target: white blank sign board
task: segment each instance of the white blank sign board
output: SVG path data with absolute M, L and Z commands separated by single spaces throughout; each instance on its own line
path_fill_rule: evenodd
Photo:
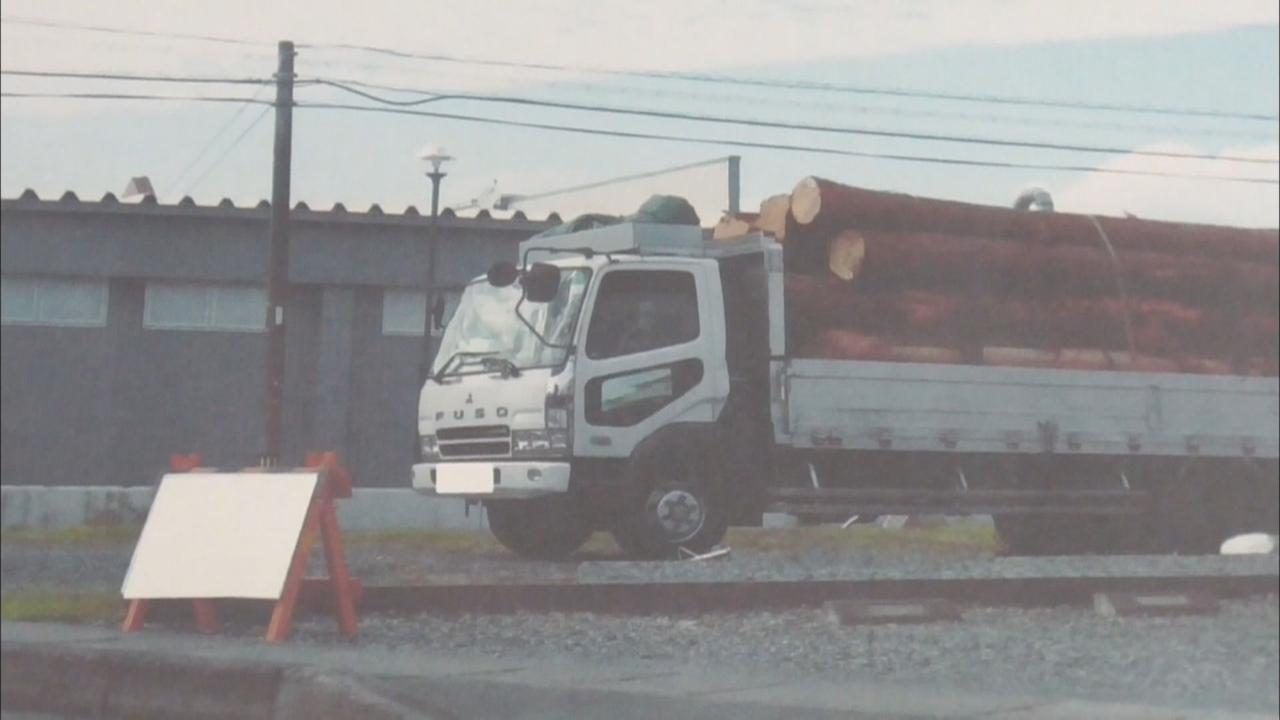
M 162 479 L 135 550 L 122 589 L 124 599 L 222 598 L 279 599 L 320 475 L 315 472 L 281 473 L 191 473 L 168 474 Z

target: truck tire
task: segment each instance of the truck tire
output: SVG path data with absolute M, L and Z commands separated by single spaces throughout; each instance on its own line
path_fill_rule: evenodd
M 628 556 L 647 559 L 674 559 L 682 548 L 697 553 L 709 551 L 722 540 L 728 526 L 728 505 L 723 490 L 723 483 L 714 460 L 698 442 L 685 438 L 668 444 L 660 451 L 654 448 L 632 460 L 632 488 L 627 507 L 612 530 L 616 542 Z
M 544 560 L 558 560 L 566 558 L 579 548 L 592 533 L 593 529 L 573 496 L 549 496 L 525 500 L 494 501 L 485 503 L 489 528 L 499 543 L 521 557 Z

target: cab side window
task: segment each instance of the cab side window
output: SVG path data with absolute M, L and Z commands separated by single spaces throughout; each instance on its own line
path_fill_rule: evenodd
M 607 359 L 682 344 L 696 339 L 700 333 L 695 278 L 691 273 L 680 271 L 634 270 L 620 270 L 605 274 L 597 295 L 585 348 L 586 356 L 592 359 Z

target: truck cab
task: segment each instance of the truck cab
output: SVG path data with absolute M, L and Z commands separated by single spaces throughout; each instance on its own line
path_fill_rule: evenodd
M 733 313 L 755 321 L 751 333 L 732 325 L 738 352 L 729 351 L 725 280 L 725 264 L 757 275 L 750 284 L 761 288 L 766 254 L 780 252 L 776 245 L 759 234 L 731 243 L 708 241 L 699 227 L 627 224 L 524 242 L 520 268 L 499 268 L 469 283 L 443 336 L 431 372 L 420 393 L 418 424 L 421 461 L 413 467 L 413 486 L 421 492 L 483 502 L 492 531 L 504 545 L 520 554 L 545 557 L 566 554 L 596 530 L 611 530 L 622 546 L 639 555 L 663 555 L 678 547 L 704 551 L 719 541 L 727 524 L 754 504 L 734 495 L 708 455 L 715 446 L 726 448 L 722 415 L 732 395 L 752 396 L 757 418 L 768 418 L 767 300 L 757 291 L 754 313 Z M 760 426 L 760 442 L 772 442 L 767 426 Z

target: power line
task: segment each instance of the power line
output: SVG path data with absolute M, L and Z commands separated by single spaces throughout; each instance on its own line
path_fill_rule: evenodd
M 328 44 L 300 45 L 307 48 L 358 51 L 400 58 L 435 62 L 558 72 L 568 72 L 623 77 L 761 87 L 777 89 L 830 92 L 953 101 L 1055 108 L 1062 109 L 1203 117 L 1210 118 L 1261 121 L 1280 121 L 1280 115 L 1271 114 L 1230 112 L 1210 109 L 1151 106 L 1046 99 L 990 94 L 970 94 L 915 90 L 905 88 L 865 86 L 792 80 L 773 80 L 702 73 L 594 68 L 559 64 L 513 61 L 410 52 L 375 46 L 340 43 Z
M 1052 118 L 1021 115 L 998 115 L 987 112 L 968 112 L 952 110 L 931 110 L 860 104 L 840 104 L 824 101 L 797 99 L 786 102 L 786 108 L 802 107 L 827 112 L 895 116 L 915 120 L 926 118 L 955 119 L 1010 126 L 1034 126 L 1160 133 L 1164 135 L 1172 133 L 1183 135 L 1211 135 L 1218 137 L 1272 138 L 1275 134 L 1272 129 L 1247 130 L 1235 128 L 1209 127 L 1192 127 L 1176 125 L 1124 122 L 1093 122 L 1056 116 Z M 588 93 L 624 93 L 629 96 L 640 94 L 661 98 L 672 98 L 705 102 L 759 104 L 764 101 L 757 97 L 719 93 L 696 92 L 635 86 L 614 86 L 585 82 L 557 82 L 556 89 L 575 89 Z
M 246 46 L 270 46 L 275 44 L 229 37 L 202 34 L 165 32 L 141 30 L 111 26 L 96 25 L 64 21 L 59 21 L 19 16 L 4 16 L 0 18 L 0 23 L 59 29 L 67 29 L 90 32 L 171 39 L 192 40 Z
M 1275 126 L 1265 127 L 1254 124 L 1254 130 L 1241 125 L 1221 124 L 1212 127 L 1202 126 L 1171 125 L 1165 122 L 1086 121 L 1065 113 L 1055 112 L 1050 116 L 996 114 L 990 109 L 980 109 L 970 112 L 955 110 L 927 110 L 922 108 L 888 105 L 835 103 L 810 97 L 788 98 L 785 103 L 777 103 L 775 98 L 701 90 L 677 89 L 671 86 L 658 87 L 642 84 L 607 84 L 601 81 L 571 80 L 556 80 L 549 86 L 555 90 L 578 91 L 590 94 L 625 94 L 629 99 L 637 95 L 704 102 L 752 104 L 757 112 L 762 103 L 781 105 L 786 109 L 805 108 L 825 112 L 886 115 L 916 120 L 923 118 L 959 119 L 979 122 L 984 125 L 1030 126 L 1152 133 L 1160 133 L 1163 138 L 1171 134 L 1272 139 L 1275 135 Z M 366 60 L 345 63 L 346 67 L 355 67 L 367 72 L 398 71 L 403 69 L 387 63 Z M 311 65 L 340 65 L 344 63 L 320 56 L 310 56 Z M 528 82 L 527 74 L 507 76 Z
M 340 43 L 298 45 L 305 48 L 359 51 L 399 58 L 435 62 L 558 72 L 595 74 L 608 76 L 760 87 L 778 89 L 829 92 L 979 103 L 1042 107 L 1061 109 L 1167 115 L 1258 121 L 1277 121 L 1280 114 L 1232 112 L 1200 108 L 1157 106 L 1047 99 L 991 94 L 969 94 L 919 90 L 897 87 L 880 87 L 793 80 L 775 80 L 704 73 L 596 68 L 547 63 L 512 61 L 404 51 L 378 46 Z M 202 41 L 237 45 L 265 47 L 271 43 L 203 34 L 163 32 L 5 15 L 0 22 L 40 27 L 126 35 Z
M 1280 158 L 1252 158 L 1240 156 L 1212 156 L 1203 154 L 1016 140 L 1005 140 L 996 138 L 911 132 L 759 120 L 660 110 L 596 105 L 505 96 L 458 93 L 435 94 L 429 91 L 381 86 L 349 81 L 341 82 L 313 77 L 314 84 L 330 86 L 382 104 L 403 107 L 411 107 L 436 102 L 454 100 L 508 104 L 601 113 L 659 118 L 705 123 L 726 124 L 761 128 L 817 132 L 922 141 L 928 141 L 1101 154 L 1127 154 L 1146 157 L 1222 161 L 1257 164 L 1274 164 L 1280 162 Z M 414 100 L 396 100 L 382 97 L 357 89 L 352 84 L 399 92 L 413 92 L 430 96 Z
M 124 81 L 204 84 L 252 84 L 265 85 L 275 81 L 270 78 L 220 77 L 198 76 L 142 75 L 138 74 L 23 70 L 0 69 L 0 75 L 68 79 L 114 80 Z
M 245 101 L 232 115 L 210 138 L 206 143 L 196 154 L 183 170 L 174 178 L 173 185 L 178 188 L 180 182 L 186 178 L 188 174 L 194 170 L 207 153 L 235 123 L 252 104 Z M 256 100 L 267 86 L 263 85 L 258 89 L 250 100 Z M 184 191 L 193 185 L 183 186 Z M 177 191 L 177 195 L 186 194 L 182 191 Z M 260 120 L 261 115 L 258 120 L 254 120 L 251 126 Z M 264 108 L 263 113 L 267 112 L 268 108 Z
M 828 147 L 695 137 L 550 124 L 450 113 L 431 112 L 406 108 L 365 106 L 333 103 L 296 103 L 301 108 L 340 110 L 431 117 L 476 123 L 611 137 L 798 152 L 895 161 L 994 168 L 1126 175 L 1275 185 L 1280 183 L 1277 179 L 1193 173 L 1180 173 L 1071 165 L 1061 165 L 867 152 Z M 264 105 L 273 105 L 270 101 L 231 97 L 195 96 L 156 96 L 98 93 L 22 93 L 0 92 L 0 97 L 133 100 L 152 101 L 251 102 Z
M 70 93 L 48 92 L 15 92 L 5 91 L 0 93 L 0 97 L 24 98 L 101 100 L 175 101 L 194 102 L 231 103 L 244 103 L 266 105 L 273 105 L 272 101 L 230 96 L 184 96 L 152 95 L 121 93 Z
M 487 124 L 612 137 L 799 152 L 907 162 L 1029 170 L 1111 174 L 1263 184 L 1280 184 L 1280 180 L 1264 178 L 1192 173 L 1180 173 L 1085 166 L 1027 163 L 867 152 L 828 147 L 682 136 L 656 133 L 614 130 L 531 122 L 451 113 L 432 112 L 405 108 L 364 106 L 334 103 L 297 103 L 300 108 L 358 111 L 438 118 Z
M 268 107 L 264 107 L 262 111 L 258 114 L 250 124 L 244 128 L 238 136 L 223 151 L 186 189 L 193 190 L 217 167 L 225 160 L 238 145 L 258 124 L 267 114 L 271 109 L 271 103 L 267 103 Z

